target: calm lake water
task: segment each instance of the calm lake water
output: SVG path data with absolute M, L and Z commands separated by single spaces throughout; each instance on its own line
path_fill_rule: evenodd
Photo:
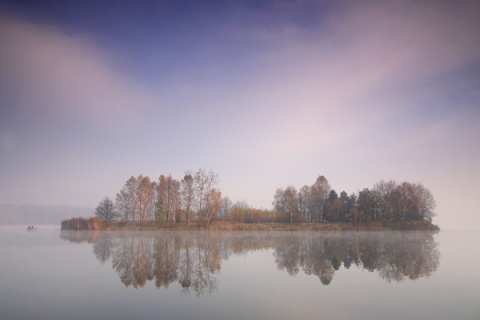
M 480 237 L 478 231 L 444 230 L 438 233 L 424 232 L 345 232 L 339 233 L 263 232 L 203 233 L 142 232 L 138 233 L 60 231 L 58 227 L 40 227 L 37 231 L 29 232 L 23 227 L 0 227 L 0 319 L 320 319 L 480 319 Z

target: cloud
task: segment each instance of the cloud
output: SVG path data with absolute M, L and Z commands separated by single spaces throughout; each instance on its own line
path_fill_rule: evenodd
M 410 113 L 421 116 L 427 113 L 421 109 L 434 109 L 437 114 L 442 112 L 436 105 L 441 98 L 452 77 L 480 63 L 480 23 L 478 19 L 480 8 L 478 2 L 459 1 L 454 4 L 448 1 L 420 2 L 375 2 L 352 2 L 329 13 L 325 23 L 318 24 L 311 30 L 311 23 L 303 29 L 288 29 L 297 35 L 289 33 L 282 38 L 276 30 L 272 31 L 270 50 L 263 50 L 257 57 L 270 65 L 270 72 L 259 76 L 259 90 L 252 104 L 254 113 L 267 115 L 260 122 L 268 119 L 275 133 L 268 136 L 268 142 L 256 140 L 277 150 L 283 150 L 282 154 L 305 152 L 354 139 L 358 133 L 370 127 L 386 123 L 399 116 Z M 263 26 L 246 26 L 245 37 L 252 36 L 252 31 Z M 262 32 L 254 31 L 263 39 L 268 37 L 269 28 L 263 28 Z
M 3 89 L 2 96 L 10 96 L 10 101 L 14 101 L 17 107 L 22 106 L 28 110 L 36 110 L 40 109 L 55 114 L 59 114 L 79 120 L 98 120 L 102 123 L 108 123 L 109 119 L 113 122 L 126 119 L 148 101 L 145 95 L 131 79 L 115 70 L 108 58 L 95 44 L 88 36 L 74 35 L 69 35 L 56 28 L 21 21 L 4 15 L 0 15 L 0 64 L 2 71 L 1 80 L 9 87 Z

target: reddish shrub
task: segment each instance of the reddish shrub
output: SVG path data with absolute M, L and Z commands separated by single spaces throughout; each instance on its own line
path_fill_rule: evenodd
M 101 229 L 102 223 L 100 219 L 96 218 L 90 218 L 88 219 L 80 217 L 78 218 L 74 218 L 63 220 L 61 223 L 61 229 L 64 230 L 97 230 Z

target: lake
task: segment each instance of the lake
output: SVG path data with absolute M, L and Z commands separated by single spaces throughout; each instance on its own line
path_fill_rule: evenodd
M 477 230 L 443 230 L 439 232 L 237 232 L 116 232 L 62 231 L 57 227 L 41 227 L 37 230 L 28 232 L 24 227 L 0 227 L 0 319 L 285 319 L 480 319 L 480 236 Z

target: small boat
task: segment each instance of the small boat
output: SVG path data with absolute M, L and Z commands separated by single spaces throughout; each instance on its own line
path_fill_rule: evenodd
M 33 226 L 28 226 L 27 229 L 29 231 L 37 230 L 37 227 Z

